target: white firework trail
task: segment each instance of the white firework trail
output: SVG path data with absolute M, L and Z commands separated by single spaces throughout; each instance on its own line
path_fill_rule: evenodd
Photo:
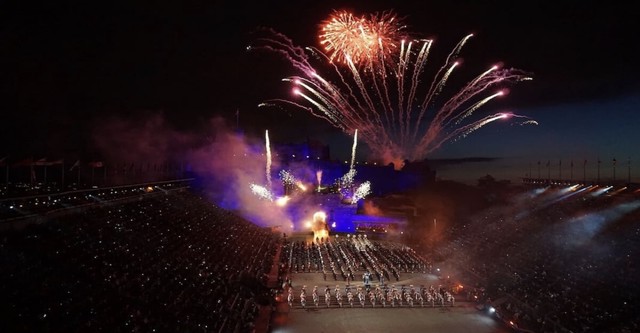
M 317 172 L 316 170 L 316 177 L 318 185 L 318 191 L 319 193 L 321 189 L 322 179 L 322 174 L 323 174 L 322 170 L 318 170 Z
M 270 143 L 268 131 L 267 129 L 265 132 L 266 158 L 266 176 L 267 186 L 269 190 L 272 188 L 271 171 L 272 158 L 271 153 Z
M 357 144 L 357 140 L 358 130 L 356 129 L 355 131 L 353 144 L 352 148 L 351 157 L 350 169 L 353 169 L 354 167 L 355 157 Z

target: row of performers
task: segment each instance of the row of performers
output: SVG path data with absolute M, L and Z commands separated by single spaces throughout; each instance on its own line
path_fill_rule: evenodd
M 435 288 L 431 286 L 427 288 L 421 286 L 416 288 L 412 284 L 408 287 L 402 286 L 398 289 L 395 285 L 389 286 L 371 288 L 367 286 L 361 287 L 356 287 L 353 291 L 351 286 L 346 285 L 344 293 L 338 284 L 333 291 L 327 285 L 324 291 L 324 302 L 321 301 L 317 286 L 314 286 L 311 295 L 314 306 L 319 307 L 322 302 L 328 307 L 332 306 L 332 300 L 335 300 L 338 306 L 341 307 L 348 305 L 353 308 L 356 297 L 360 306 L 364 307 L 368 304 L 375 308 L 378 305 L 385 307 L 388 305 L 392 307 L 415 306 L 453 306 L 455 302 L 455 298 L 452 293 L 441 287 Z M 300 304 L 303 308 L 307 306 L 307 299 L 306 286 L 303 286 L 298 299 Z M 287 298 L 289 306 L 293 308 L 295 301 L 294 290 L 290 286 Z M 346 304 L 344 301 L 346 295 Z

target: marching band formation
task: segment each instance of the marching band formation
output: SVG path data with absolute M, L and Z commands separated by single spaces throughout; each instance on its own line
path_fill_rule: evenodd
M 285 266 L 285 271 L 296 273 L 322 273 L 324 282 L 328 280 L 327 275 L 332 274 L 334 281 L 345 280 L 344 284 L 337 284 L 334 289 L 326 285 L 323 293 L 315 285 L 309 294 L 305 285 L 296 290 L 292 287 L 290 279 L 287 278 L 282 290 L 287 296 L 287 301 L 290 308 L 307 308 L 311 307 L 340 308 L 368 307 L 379 308 L 453 306 L 455 302 L 453 294 L 445 287 L 400 285 L 400 272 L 420 272 L 426 270 L 429 265 L 428 261 L 418 255 L 410 248 L 388 243 L 383 244 L 373 241 L 362 235 L 347 235 L 347 237 L 339 237 L 316 240 L 311 242 L 303 241 L 293 241 L 285 246 L 288 265 Z M 362 274 L 362 284 L 353 284 L 356 274 Z M 385 283 L 392 280 L 398 281 L 398 285 Z M 373 285 L 374 280 L 377 284 Z
M 337 307 L 341 308 L 346 307 L 373 307 L 389 307 L 393 308 L 398 307 L 435 307 L 454 306 L 455 299 L 452 293 L 441 286 L 437 288 L 411 285 L 407 286 L 385 285 L 372 287 L 368 285 L 359 286 L 345 285 L 344 292 L 338 284 L 333 290 L 327 285 L 324 290 L 324 295 L 322 301 L 316 285 L 311 292 L 312 304 L 307 304 L 307 293 L 306 286 L 302 286 L 298 295 L 297 302 L 295 295 L 297 292 L 291 287 L 288 288 L 287 295 L 287 301 L 290 308 L 306 308 L 309 306 L 330 308 L 331 307 Z M 346 295 L 346 302 L 343 301 Z
M 372 280 L 376 280 L 385 285 L 385 281 L 400 281 L 400 274 L 407 272 L 424 272 L 431 264 L 424 258 L 419 255 L 411 248 L 394 244 L 383 244 L 377 241 L 373 241 L 362 235 L 348 235 L 344 237 L 335 237 L 324 239 L 316 239 L 315 242 L 295 241 L 286 244 L 285 251 L 288 261 L 288 271 L 299 273 L 323 273 L 323 280 L 328 280 L 352 282 L 360 272 L 365 272 L 363 276 L 363 284 L 368 285 Z

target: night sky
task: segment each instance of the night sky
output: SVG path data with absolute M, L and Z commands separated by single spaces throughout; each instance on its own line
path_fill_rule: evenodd
M 506 179 L 538 174 L 538 160 L 546 177 L 548 160 L 554 177 L 561 171 L 564 177 L 582 178 L 584 159 L 589 179 L 594 177 L 596 161 L 601 159 L 603 178 L 610 176 L 613 158 L 618 159 L 619 177 L 626 177 L 630 161 L 631 181 L 640 181 L 640 111 L 638 25 L 634 9 L 614 2 L 593 3 L 581 1 L 516 2 L 512 1 L 372 1 L 264 2 L 202 1 L 178 5 L 162 2 L 151 5 L 110 2 L 100 5 L 89 2 L 17 2 L 0 5 L 0 103 L 1 111 L 0 157 L 41 155 L 96 154 L 89 138 L 104 121 L 117 117 L 134 121 L 160 114 L 175 131 L 201 133 L 212 117 L 223 116 L 235 127 L 235 110 L 240 112 L 239 125 L 249 135 L 259 136 L 268 128 L 273 142 L 296 142 L 310 137 L 329 143 L 335 156 L 347 159 L 353 139 L 303 110 L 258 109 L 257 104 L 272 98 L 289 98 L 289 88 L 279 80 L 292 73 L 285 61 L 272 54 L 246 51 L 258 27 L 270 27 L 288 36 L 299 46 L 318 46 L 318 25 L 335 10 L 348 9 L 357 15 L 392 10 L 403 19 L 411 36 L 437 39 L 433 49 L 446 54 L 467 33 L 475 34 L 462 53 L 465 69 L 477 73 L 497 61 L 532 73 L 535 80 L 511 86 L 509 94 L 496 103 L 489 103 L 477 112 L 488 115 L 504 109 L 537 120 L 538 126 L 518 126 L 493 122 L 464 139 L 443 145 L 430 159 L 480 157 L 496 158 L 491 162 L 463 163 L 441 167 L 440 177 L 473 179 L 487 173 Z M 366 159 L 366 148 L 362 148 L 359 158 Z

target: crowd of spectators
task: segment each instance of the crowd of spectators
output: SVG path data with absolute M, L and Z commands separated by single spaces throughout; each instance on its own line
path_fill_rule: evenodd
M 136 185 L 129 185 L 105 188 L 96 188 L 76 190 L 64 192 L 32 194 L 27 196 L 12 197 L 0 198 L 0 221 L 13 221 L 33 217 L 39 217 L 64 212 L 70 209 L 84 207 L 102 203 L 106 201 L 114 201 L 131 198 L 143 194 L 155 191 L 166 191 L 175 189 L 188 187 L 190 180 L 178 180 Z
M 4 222 L 34 214 L 46 217 L 45 223 L 28 224 L 23 228 L 4 228 L 0 233 L 0 291 L 4 297 L 1 308 L 5 327 L 12 332 L 92 331 L 99 332 L 252 332 L 260 304 L 269 305 L 273 297 L 265 279 L 280 248 L 279 282 L 290 282 L 289 273 L 322 273 L 325 280 L 367 285 L 376 284 L 388 294 L 403 273 L 432 272 L 432 262 L 405 245 L 367 238 L 364 234 L 340 235 L 309 241 L 287 239 L 216 206 L 194 192 L 178 188 L 127 187 L 99 190 L 89 193 L 65 193 L 58 196 L 23 198 L 15 202 L 3 201 L 2 211 Z M 532 189 L 504 204 L 494 206 L 447 228 L 445 240 L 436 249 L 435 258 L 456 266 L 461 279 L 469 282 L 468 296 L 495 310 L 495 315 L 516 327 L 538 332 L 634 332 L 640 331 L 640 322 L 634 314 L 640 295 L 640 272 L 635 258 L 640 254 L 640 201 L 636 195 L 619 195 L 588 189 L 550 187 L 545 189 Z M 417 294 L 409 292 L 413 301 Z
M 260 306 L 269 304 L 270 294 L 264 283 L 281 240 L 280 235 L 256 225 L 214 205 L 198 195 L 185 190 L 159 191 L 116 204 L 100 204 L 53 218 L 44 223 L 28 225 L 22 229 L 3 230 L 0 235 L 0 292 L 3 296 L 2 306 L 3 332 L 251 332 Z
M 462 273 L 480 289 L 488 306 L 495 306 L 496 315 L 515 326 L 528 328 L 536 332 L 636 332 L 640 330 L 640 322 L 635 314 L 640 292 L 637 282 L 640 278 L 636 257 L 640 252 L 640 201 L 636 195 L 624 196 L 599 192 L 595 189 L 557 188 L 530 190 L 506 205 L 491 208 L 448 230 L 448 240 L 437 249 L 438 260 L 446 260 L 463 269 Z

